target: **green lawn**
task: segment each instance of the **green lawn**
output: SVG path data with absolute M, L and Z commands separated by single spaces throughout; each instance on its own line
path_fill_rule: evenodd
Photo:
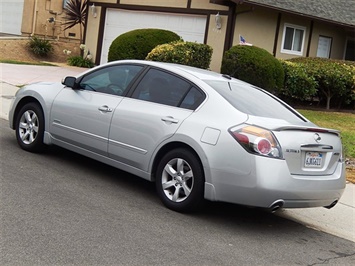
M 346 158 L 355 158 L 355 114 L 350 113 L 332 112 L 317 111 L 305 110 L 297 110 L 302 114 L 314 123 L 321 127 L 330 128 L 336 129 L 341 131 L 342 140 Z

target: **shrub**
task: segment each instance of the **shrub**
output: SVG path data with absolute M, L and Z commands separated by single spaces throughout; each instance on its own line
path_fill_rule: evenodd
M 303 101 L 303 100 L 307 100 L 313 96 L 317 94 L 317 83 L 314 77 L 309 75 L 305 69 L 299 64 L 291 62 L 280 60 L 281 63 L 284 69 L 285 77 L 284 87 L 281 92 L 282 96 L 289 100 L 296 99 Z
M 280 62 L 264 49 L 253 46 L 248 46 L 238 45 L 233 47 L 225 53 L 222 62 L 221 73 L 229 75 L 270 91 L 277 94 L 283 86 L 284 80 L 284 71 Z
M 69 65 L 74 66 L 81 67 L 90 68 L 94 67 L 94 63 L 89 59 L 88 58 L 84 58 L 81 56 L 70 56 L 72 57 L 68 57 L 67 61 Z
M 64 30 L 72 28 L 77 25 L 79 25 L 80 35 L 80 41 L 82 44 L 83 36 L 83 29 L 85 29 L 86 25 L 86 18 L 88 6 L 87 0 L 70 0 L 65 2 L 65 6 L 64 10 L 65 16 L 64 21 L 61 26 L 64 26 Z
M 79 56 L 71 56 L 67 58 L 67 61 L 68 65 L 81 67 L 90 68 L 94 67 L 95 65 L 92 61 L 92 56 L 90 52 L 87 48 L 85 44 L 80 44 L 79 49 L 80 47 L 81 53 L 81 55 Z M 73 52 L 69 51 L 71 50 L 65 49 L 62 52 L 68 56 Z
M 213 49 L 209 45 L 191 42 L 176 41 L 166 44 L 159 45 L 152 50 L 145 59 L 147 60 L 165 62 L 181 64 L 201 68 L 208 69 L 210 64 Z
M 126 59 L 145 59 L 148 54 L 152 49 L 158 45 L 175 41 L 181 38 L 175 33 L 170 31 L 158 29 L 138 29 L 123 34 L 117 37 L 112 43 L 109 49 L 108 58 L 108 62 L 112 61 Z
M 346 63 L 345 61 L 328 59 L 322 58 L 294 58 L 287 61 L 298 63 L 302 68 L 304 68 L 308 75 L 313 77 L 318 84 L 317 88 L 319 97 L 325 97 L 326 101 L 326 108 L 330 109 L 332 98 L 337 98 L 339 106 L 343 104 L 350 104 L 355 98 L 355 67 L 350 63 Z
M 52 44 L 47 40 L 38 38 L 39 37 L 33 36 L 30 40 L 28 44 L 31 52 L 38 56 L 45 57 L 47 57 L 53 50 Z

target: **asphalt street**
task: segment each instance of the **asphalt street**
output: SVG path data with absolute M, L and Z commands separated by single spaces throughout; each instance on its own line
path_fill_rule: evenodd
M 341 265 L 355 265 L 355 243 L 351 241 L 322 232 L 283 218 L 260 210 L 219 203 L 209 203 L 196 214 L 182 214 L 171 211 L 162 206 L 155 192 L 153 184 L 126 173 L 57 147 L 49 147 L 44 154 L 34 154 L 23 151 L 18 147 L 14 133 L 8 126 L 8 122 L 0 118 L 0 219 L 0 251 L 0 265 L 7 265 L 316 265 L 320 264 Z
M 78 74 L 86 70 L 72 67 L 55 67 L 0 64 L 0 259 L 0 265 L 175 265 L 179 264 L 212 265 L 292 265 L 296 264 L 307 265 L 327 264 L 336 265 L 355 265 L 355 227 L 353 222 L 355 215 L 355 185 L 347 184 L 345 192 L 337 206 L 330 210 L 320 208 L 284 210 L 276 214 L 270 214 L 260 210 L 244 208 L 236 205 L 209 203 L 197 214 L 184 215 L 170 211 L 162 206 L 155 193 L 154 185 L 136 177 L 56 147 L 50 147 L 45 154 L 30 154 L 19 149 L 13 133 L 6 121 L 11 100 L 20 85 L 41 81 L 59 81 L 65 76 Z

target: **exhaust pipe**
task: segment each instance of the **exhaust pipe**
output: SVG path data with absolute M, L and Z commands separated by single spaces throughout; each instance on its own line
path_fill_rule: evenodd
M 329 209 L 330 209 L 334 207 L 338 202 L 338 200 L 335 200 L 335 201 L 330 204 L 331 205 L 325 206 L 323 207 Z
M 284 201 L 282 200 L 278 200 L 276 201 L 270 205 L 271 206 L 267 209 L 272 213 L 274 213 L 283 207 L 284 203 Z

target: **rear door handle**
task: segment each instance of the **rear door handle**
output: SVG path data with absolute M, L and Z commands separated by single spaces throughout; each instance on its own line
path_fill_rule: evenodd
M 162 117 L 161 120 L 168 123 L 172 123 L 176 124 L 180 121 L 179 120 L 174 118 L 175 117 L 169 116 L 165 116 L 167 117 Z
M 112 112 L 113 110 L 114 109 L 110 108 L 106 105 L 99 107 L 98 110 L 104 113 Z

